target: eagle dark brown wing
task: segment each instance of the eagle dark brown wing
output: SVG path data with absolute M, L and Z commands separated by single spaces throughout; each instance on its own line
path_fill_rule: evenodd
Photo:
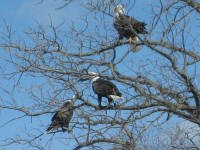
M 141 22 L 127 15 L 120 15 L 115 17 L 114 26 L 116 30 L 117 30 L 119 34 L 119 38 L 120 40 L 124 38 L 122 37 L 131 38 L 129 37 L 134 38 L 136 36 L 135 31 L 138 34 L 146 34 L 147 32 L 145 28 L 146 24 L 143 22 Z
M 111 82 L 106 80 L 100 79 L 96 80 L 98 81 L 93 82 L 93 89 L 95 93 L 100 95 L 106 97 L 109 95 L 112 95 L 121 96 L 121 94 L 116 86 Z
M 134 28 L 138 35 L 139 34 L 147 34 L 147 32 L 145 28 L 146 24 L 147 23 L 141 22 L 139 21 L 134 18 L 133 18 L 129 16 L 126 16 L 129 18 L 131 26 Z

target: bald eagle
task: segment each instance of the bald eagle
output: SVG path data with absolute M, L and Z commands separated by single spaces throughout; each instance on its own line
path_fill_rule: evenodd
M 115 85 L 111 82 L 107 80 L 101 79 L 97 74 L 97 73 L 92 72 L 88 72 L 88 73 L 92 79 L 92 86 L 94 93 L 96 93 L 98 96 L 98 103 L 100 108 L 102 108 L 101 101 L 102 103 L 102 97 L 106 97 L 108 100 L 109 105 L 108 105 L 110 108 L 112 101 L 117 99 L 121 100 L 125 99 L 122 96 L 122 95 L 119 91 L 116 85 Z
M 47 134 L 53 131 L 59 129 L 57 128 L 61 128 L 64 133 L 66 130 L 71 131 L 68 129 L 71 118 L 72 120 L 73 112 L 73 104 L 76 98 L 76 96 L 73 96 L 72 100 L 67 100 L 63 105 L 54 115 L 51 120 L 52 122 L 48 128 L 47 129 L 45 133 Z
M 139 40 L 137 34 L 147 34 L 147 32 L 145 28 L 146 24 L 143 22 L 141 22 L 127 15 L 125 15 L 125 8 L 121 5 L 117 5 L 114 10 L 115 15 L 114 26 L 116 30 L 117 30 L 119 35 L 119 38 L 120 42 L 123 38 L 127 38 L 128 40 L 131 44 L 131 48 L 135 48 L 135 47 L 134 43 L 138 41 Z M 139 47 L 135 49 L 132 50 L 137 51 L 139 50 Z

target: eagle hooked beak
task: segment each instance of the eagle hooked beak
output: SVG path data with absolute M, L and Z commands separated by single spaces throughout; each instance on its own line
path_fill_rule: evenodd
M 88 75 L 84 75 L 83 77 L 78 80 L 80 81 L 85 81 L 90 80 L 98 76 L 98 74 L 94 72 L 88 72 Z
M 90 80 L 90 78 L 86 75 L 85 75 L 81 77 L 78 81 L 84 82 L 85 81 Z
M 118 11 L 117 12 L 117 7 L 115 7 L 115 10 L 114 8 L 113 13 L 115 13 L 115 15 Z

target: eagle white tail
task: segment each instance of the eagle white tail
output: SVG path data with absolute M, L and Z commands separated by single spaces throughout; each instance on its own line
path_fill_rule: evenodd
M 141 47 L 142 46 L 138 46 L 135 44 L 130 44 L 131 48 L 132 51 L 135 52 L 136 52 L 140 51 Z
M 114 100 L 124 100 L 124 98 L 119 96 L 113 95 L 109 95 L 108 97 L 112 98 Z
M 138 52 L 141 48 L 141 46 L 135 44 L 138 42 L 139 42 L 139 38 L 137 36 L 133 39 L 132 40 L 132 41 L 130 45 L 132 51 L 134 52 Z
M 55 126 L 50 125 L 50 126 L 44 133 L 44 134 L 48 134 L 52 132 L 53 131 L 58 129 L 58 126 L 53 125 Z
M 44 134 L 48 134 L 54 130 L 53 128 L 50 130 L 48 130 L 44 132 Z

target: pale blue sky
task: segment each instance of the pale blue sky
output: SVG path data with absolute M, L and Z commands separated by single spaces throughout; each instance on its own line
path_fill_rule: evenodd
M 59 24 L 65 20 L 68 24 L 72 21 L 77 21 L 84 12 L 84 10 L 79 8 L 76 2 L 67 7 L 61 10 L 55 10 L 61 5 L 60 1 L 47 0 L 42 4 L 36 4 L 37 1 L 33 0 L 2 0 L 0 7 L 0 31 L 2 26 L 2 20 L 5 19 L 7 23 L 12 25 L 15 31 L 20 35 L 24 29 L 28 30 L 31 26 L 35 26 L 35 23 L 38 22 L 44 25 L 48 25 L 50 22 L 50 17 L 55 25 Z M 36 131 L 37 128 L 42 132 L 46 127 L 47 123 L 46 121 L 50 122 L 51 115 L 47 116 L 48 115 L 44 115 L 40 117 L 33 117 L 32 122 L 30 117 L 20 119 L 5 126 L 0 129 L 0 141 L 6 134 L 6 137 L 12 136 L 19 133 L 21 130 L 25 129 L 29 130 L 36 129 L 32 131 Z M 134 9 L 129 11 L 129 14 L 137 18 L 142 21 L 145 21 L 148 25 L 148 20 L 151 15 L 150 10 L 144 9 L 145 5 L 143 4 L 147 4 L 150 2 L 144 2 L 145 0 L 141 1 L 138 1 Z M 15 112 L 17 111 L 6 111 L 0 112 L 0 120 L 2 120 L 0 126 L 8 120 L 17 116 L 21 116 Z M 132 61 L 138 62 L 139 59 L 145 58 L 150 59 L 155 53 L 147 51 L 141 53 L 141 52 L 134 54 L 134 60 Z M 28 101 L 28 96 L 21 94 L 16 95 L 18 100 L 25 97 Z M 47 140 L 48 135 L 44 135 L 41 139 L 42 142 Z M 21 150 L 21 147 L 16 146 L 14 150 Z M 59 133 L 54 136 L 58 137 L 63 133 Z M 133 54 L 128 57 L 133 60 Z M 37 81 L 31 81 L 34 82 L 41 82 L 39 78 Z M 122 65 L 127 65 L 125 61 Z M 25 81 L 24 85 L 29 83 Z M 6 98 L 6 94 L 2 96 Z M 125 71 L 129 70 L 126 67 Z M 111 24 L 113 20 L 110 20 Z M 133 66 L 137 66 L 134 63 Z M 6 118 L 2 118 L 3 115 Z M 10 85 L 11 83 L 6 84 Z M 16 91 L 16 93 L 20 91 Z
M 19 0 L 15 1 L 11 0 L 4 0 L 0 6 L 0 21 L 4 19 L 6 20 L 7 24 L 11 24 L 14 29 L 18 34 L 23 36 L 22 31 L 27 30 L 31 27 L 34 27 L 36 21 L 44 25 L 49 25 L 51 17 L 55 25 L 59 24 L 64 21 L 66 21 L 66 23 L 70 23 L 72 21 L 78 21 L 79 16 L 83 15 L 84 10 L 80 9 L 76 3 L 71 5 L 61 10 L 54 9 L 60 6 L 60 1 L 49 1 L 39 5 L 35 3 L 35 0 Z M 40 133 L 36 130 L 43 132 L 50 121 L 52 115 L 43 115 L 39 117 L 32 117 L 34 118 L 27 117 L 10 123 L 0 129 L 0 140 L 6 137 L 12 137 L 16 135 L 21 135 L 27 137 L 22 133 L 25 129 L 28 131 L 37 135 Z M 148 19 L 142 15 L 149 12 L 139 13 L 145 7 L 144 2 L 139 1 L 134 8 L 134 10 L 130 10 L 129 13 L 130 15 L 134 16 L 140 20 L 148 23 Z M 0 125 L 13 118 L 17 116 L 17 117 L 23 115 L 23 113 L 17 113 L 14 111 L 7 110 L 0 113 L 1 120 L 3 121 Z M 15 93 L 15 97 L 19 104 L 22 100 L 24 105 L 29 103 L 30 97 L 25 93 L 17 90 Z M 28 86 L 32 84 L 32 83 L 41 82 L 40 79 L 35 79 L 35 81 L 28 80 L 23 77 L 23 84 Z M 140 52 L 135 54 L 134 55 L 136 63 L 139 58 L 150 56 L 146 53 L 142 53 Z M 40 138 L 42 142 L 46 142 L 52 135 L 45 135 Z M 60 138 L 67 135 L 60 133 L 55 135 L 56 138 Z M 114 30 L 112 23 L 113 22 L 112 18 L 107 18 L 111 26 L 110 27 Z M 59 146 L 63 145 L 53 142 L 52 148 L 56 146 L 57 150 Z M 21 150 L 21 146 L 16 146 L 14 150 Z M 129 58 L 132 59 L 133 55 L 130 55 Z M 127 65 L 125 61 L 122 65 Z M 12 83 L 8 83 L 7 85 L 12 85 Z M 119 47 L 120 50 L 124 47 Z M 125 71 L 129 70 L 126 67 Z M 14 147 L 9 147 L 11 150 Z M 6 118 L 2 118 L 3 115 Z M 0 23 L 0 28 L 2 25 Z M 59 140 L 62 141 L 62 139 Z
M 64 21 L 68 23 L 79 18 L 83 10 L 76 4 L 78 3 L 73 3 L 68 7 L 61 10 L 56 10 L 62 3 L 54 1 L 46 1 L 42 4 L 36 4 L 36 0 L 19 0 L 15 1 L 11 0 L 2 0 L 0 7 L 0 28 L 4 27 L 3 22 L 4 20 L 8 24 L 12 26 L 12 27 L 16 32 L 18 37 L 23 37 L 23 31 L 35 26 L 37 22 L 43 25 L 48 25 L 50 22 L 51 18 L 53 22 L 56 26 Z M 27 130 L 34 132 L 38 135 L 36 128 L 37 126 L 42 133 L 49 123 L 52 115 L 44 115 L 40 117 L 32 117 L 34 118 L 27 117 L 20 119 L 14 121 L 7 124 L 4 124 L 9 120 L 23 115 L 25 114 L 10 110 L 4 110 L 0 112 L 0 121 L 1 119 L 0 128 L 0 142 L 7 137 L 15 137 L 15 135 L 23 135 L 25 138 L 26 136 L 21 133 Z M 27 93 L 19 89 L 14 89 L 14 96 L 17 100 L 17 104 L 23 105 L 27 105 L 27 103 L 30 103 L 30 98 Z M 33 80 L 28 80 L 24 77 L 23 80 L 22 85 L 27 87 L 36 82 L 42 84 L 43 80 L 41 81 L 38 77 L 35 81 Z M 1 86 L 9 90 L 13 89 L 12 88 L 13 80 L 10 81 L 1 79 Z M 13 145 L 7 149 L 21 150 L 23 148 L 20 146 L 15 146 Z M 1 91 L 1 98 L 11 99 L 10 97 Z M 49 138 L 47 136 L 43 136 L 42 139 L 43 141 Z M 1 55 L 5 55 L 3 51 L 0 51 Z M 7 66 L 6 67 L 7 70 L 12 69 Z M 57 149 L 61 146 L 56 145 Z M 58 133 L 58 137 L 62 133 Z M 45 126 L 41 126 L 42 123 Z
M 44 25 L 45 25 L 49 24 L 50 20 L 51 17 L 53 21 L 54 22 L 59 24 L 63 21 L 71 22 L 70 21 L 78 18 L 82 13 L 82 9 L 79 8 L 81 7 L 78 7 L 77 3 L 73 3 L 68 7 L 60 10 L 54 9 L 59 7 L 62 3 L 55 1 L 45 1 L 41 4 L 35 3 L 38 1 L 31 0 L 25 1 L 27 0 L 19 0 L 15 1 L 11 0 L 5 0 L 1 3 L 0 8 L 0 20 L 4 19 L 10 24 L 21 29 L 35 23 L 36 21 Z

